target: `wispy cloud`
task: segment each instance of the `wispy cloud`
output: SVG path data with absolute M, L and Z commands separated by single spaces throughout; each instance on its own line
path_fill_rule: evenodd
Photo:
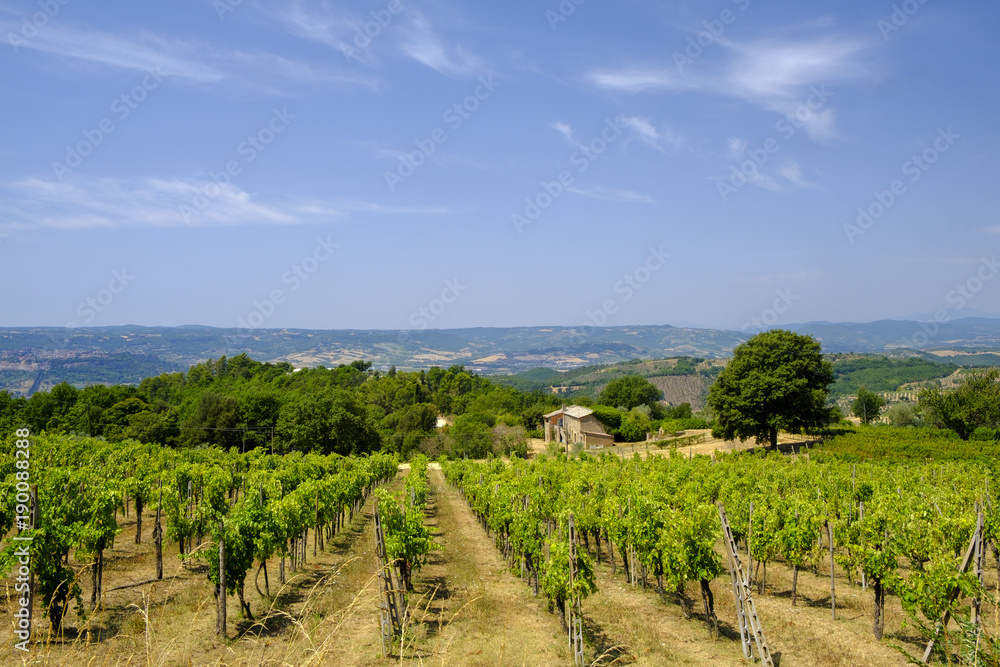
M 117 68 L 144 71 L 159 68 L 164 74 L 201 83 L 217 83 L 226 78 L 225 73 L 217 67 L 207 63 L 198 54 L 199 49 L 191 43 L 171 40 L 147 33 L 140 34 L 137 39 L 129 39 L 110 33 L 92 30 L 80 30 L 62 25 L 50 25 L 19 47 Z M 0 23 L 0 31 L 6 33 L 13 25 Z
M 331 8 L 325 2 L 319 7 L 307 6 L 300 2 L 296 1 L 285 5 L 271 6 L 264 10 L 268 16 L 283 25 L 289 33 L 297 37 L 327 45 L 345 54 L 345 62 L 356 60 L 373 67 L 377 61 L 369 47 L 372 42 L 372 38 L 364 34 L 365 19 L 354 16 L 340 8 Z
M 551 127 L 561 134 L 570 144 L 579 149 L 584 148 L 583 144 L 575 138 L 573 128 L 567 123 L 560 121 L 556 121 L 551 124 Z
M 744 153 L 748 146 L 748 144 L 745 140 L 735 137 L 731 137 L 728 142 L 728 157 L 733 160 L 737 159 Z
M 631 131 L 639 140 L 661 152 L 666 152 L 670 150 L 679 150 L 685 146 L 684 139 L 668 128 L 662 130 L 658 129 L 646 118 L 620 115 L 616 120 Z
M 18 47 L 60 57 L 120 69 L 140 71 L 157 71 L 168 77 L 199 84 L 215 85 L 228 83 L 263 94 L 280 94 L 288 83 L 344 83 L 376 87 L 377 82 L 354 73 L 318 67 L 263 51 L 227 50 L 209 44 L 170 38 L 146 32 L 130 37 L 94 30 L 81 30 L 65 25 L 51 25 Z M 0 21 L 0 33 L 5 33 L 14 26 Z
M 812 271 L 782 272 L 778 273 L 753 276 L 738 276 L 732 280 L 735 284 L 741 284 L 791 283 L 813 282 L 824 277 L 824 272 L 817 270 Z
M 871 78 L 871 72 L 860 60 L 867 47 L 865 42 L 855 39 L 829 37 L 820 39 L 797 41 L 771 39 L 742 43 L 719 40 L 722 63 L 713 67 L 708 63 L 701 69 L 690 68 L 683 74 L 672 66 L 646 67 L 628 66 L 616 69 L 596 69 L 587 74 L 587 81 L 604 90 L 631 93 L 659 90 L 672 92 L 693 91 L 736 97 L 762 108 L 784 114 L 794 113 L 811 94 L 810 86 Z M 835 111 L 824 102 L 822 108 L 814 109 L 804 123 L 809 137 L 820 142 L 834 137 Z
M 809 188 L 815 185 L 805 180 L 798 162 L 791 160 L 783 164 L 779 170 L 780 175 L 793 185 L 800 188 Z
M 394 207 L 357 200 L 328 201 L 309 198 L 286 198 L 280 201 L 264 202 L 261 198 L 232 185 L 218 186 L 194 179 L 170 179 L 152 178 L 125 180 L 110 178 L 85 178 L 61 182 L 32 177 L 0 185 L 0 228 L 13 229 L 49 228 L 68 229 L 110 228 L 132 226 L 159 227 L 197 226 L 286 225 L 329 222 L 359 212 L 386 214 L 447 214 L 450 210 L 439 207 Z M 192 204 L 197 195 L 208 204 L 198 211 Z M 195 211 L 186 216 L 182 211 L 182 205 Z M 208 185 L 213 196 L 204 197 Z
M 576 186 L 569 186 L 566 191 L 599 200 L 628 203 L 655 203 L 654 199 L 646 195 L 630 190 L 608 188 L 601 186 L 584 187 Z
M 287 5 L 269 9 L 269 16 L 276 18 L 286 26 L 293 35 L 326 44 L 335 48 L 346 46 L 348 37 L 358 27 L 359 23 L 346 17 L 345 13 L 332 11 L 325 5 L 321 8 L 312 8 L 304 6 L 301 2 L 293 2 Z
M 483 62 L 460 45 L 447 45 L 422 14 L 415 12 L 405 30 L 405 36 L 400 46 L 405 55 L 446 76 L 460 76 L 479 72 L 484 69 Z
M 597 86 L 605 89 L 633 93 L 664 89 L 671 90 L 683 90 L 697 87 L 696 83 L 666 69 L 660 68 L 648 68 L 626 67 L 628 68 L 595 70 L 589 74 L 588 79 Z

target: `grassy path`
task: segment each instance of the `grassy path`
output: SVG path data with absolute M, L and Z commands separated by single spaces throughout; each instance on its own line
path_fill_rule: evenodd
M 427 564 L 414 578 L 415 593 L 411 595 L 411 609 L 414 617 L 412 650 L 414 657 L 426 665 L 461 665 L 480 666 L 507 665 L 544 666 L 569 664 L 569 653 L 557 617 L 546 612 L 544 599 L 534 598 L 529 588 L 506 570 L 502 559 L 458 492 L 447 486 L 439 467 L 435 465 L 428 470 L 431 488 L 427 510 L 427 524 L 435 538 L 444 548 L 431 554 Z

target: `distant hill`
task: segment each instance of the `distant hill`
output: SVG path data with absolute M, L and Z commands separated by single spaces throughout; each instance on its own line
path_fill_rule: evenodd
M 423 331 L 266 329 L 247 331 L 196 326 L 174 327 L 121 326 L 86 328 L 0 328 L 0 387 L 22 395 L 66 380 L 82 386 L 88 382 L 136 382 L 146 375 L 176 371 L 205 360 L 244 353 L 260 361 L 287 361 L 298 367 L 334 366 L 364 359 L 383 369 L 394 365 L 401 370 L 458 365 L 483 373 L 511 373 L 543 366 L 562 371 L 590 364 L 614 363 L 630 359 L 691 355 L 722 358 L 746 338 L 734 332 L 654 326 L 581 329 L 568 327 L 479 328 Z M 92 367 L 93 376 L 65 374 L 68 366 L 78 369 Z M 115 378 L 105 372 L 113 360 L 122 370 Z
M 696 410 L 702 409 L 710 386 L 726 364 L 726 359 L 673 358 L 653 360 L 636 360 L 615 364 L 583 367 L 562 372 L 547 368 L 537 368 L 514 375 L 494 376 L 492 380 L 525 391 L 557 392 L 566 395 L 568 402 L 577 395 L 595 398 L 611 380 L 627 375 L 636 375 L 647 378 L 664 393 L 663 400 L 673 406 L 687 401 Z M 887 357 L 879 354 L 836 353 L 827 356 L 833 366 L 835 381 L 830 388 L 831 397 L 836 399 L 855 395 L 861 386 L 876 392 L 895 392 L 906 386 L 914 388 L 943 379 L 955 373 L 959 366 L 944 359 L 933 358 L 932 354 Z
M 616 364 L 634 359 L 662 359 L 672 357 L 723 359 L 752 334 L 744 332 L 651 325 L 647 326 L 597 328 L 553 327 L 480 328 L 417 331 L 265 329 L 248 331 L 197 326 L 172 327 L 0 328 L 0 388 L 22 395 L 65 381 L 80 386 L 90 383 L 135 383 L 145 376 L 178 371 L 204 360 L 243 353 L 262 361 L 287 361 L 298 367 L 333 366 L 364 358 L 380 368 L 418 369 L 459 364 L 482 374 L 512 374 L 538 368 L 538 373 L 520 378 L 527 383 L 550 384 L 554 373 L 587 366 Z M 932 335 L 924 335 L 921 323 L 891 320 L 863 324 L 814 322 L 785 327 L 819 338 L 825 352 L 874 352 L 916 356 L 958 364 L 1000 365 L 1000 320 L 970 318 L 942 324 Z M 907 347 L 926 348 L 922 351 L 907 351 Z
M 647 378 L 664 393 L 663 400 L 672 405 L 688 402 L 695 409 L 701 409 L 707 392 L 715 377 L 725 365 L 724 359 L 674 358 L 647 360 L 634 359 L 623 363 L 582 367 L 562 372 L 547 368 L 539 368 L 508 376 L 504 375 L 492 377 L 494 381 L 512 386 L 523 391 L 553 391 L 567 395 L 567 399 L 573 396 L 588 396 L 594 399 L 611 380 L 628 375 L 637 375 Z
M 814 322 L 790 325 L 783 327 L 796 332 L 810 335 L 818 339 L 822 344 L 824 352 L 883 352 L 902 349 L 922 349 L 943 348 L 951 346 L 963 348 L 974 347 L 1000 347 L 1000 320 L 987 318 L 965 318 L 939 324 L 900 320 L 883 320 L 867 323 L 842 323 Z

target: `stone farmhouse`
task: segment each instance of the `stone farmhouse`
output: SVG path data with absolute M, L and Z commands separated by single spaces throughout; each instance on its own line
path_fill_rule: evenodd
M 603 426 L 590 409 L 580 406 L 572 405 L 544 415 L 544 430 L 546 442 L 553 441 L 564 444 L 576 444 L 581 443 L 587 448 L 614 446 L 613 436 L 606 433 Z

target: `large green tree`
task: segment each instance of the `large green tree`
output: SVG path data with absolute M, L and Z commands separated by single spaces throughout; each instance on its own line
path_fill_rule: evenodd
M 303 451 L 315 451 L 322 454 L 337 453 L 345 456 L 362 454 L 378 450 L 381 445 L 380 436 L 364 404 L 355 392 L 336 388 L 322 394 L 312 393 L 294 396 L 281 408 L 276 431 L 286 447 Z
M 921 392 L 920 404 L 934 424 L 954 430 L 962 439 L 968 439 L 977 427 L 986 427 L 995 428 L 1000 426 L 1000 369 L 993 368 L 985 371 L 973 371 L 966 376 L 954 391 L 944 391 L 937 389 L 926 389 Z
M 851 408 L 854 416 L 860 418 L 862 422 L 865 426 L 878 417 L 882 408 L 886 405 L 885 400 L 875 393 L 863 387 L 858 390 L 856 399 L 853 402 Z
M 614 379 L 601 391 L 599 399 L 602 404 L 613 407 L 623 407 L 628 410 L 644 405 L 652 407 L 661 399 L 663 394 L 655 385 L 645 378 L 639 376 L 630 375 Z
M 480 413 L 470 413 L 456 417 L 454 423 L 450 428 L 448 433 L 451 443 L 449 454 L 455 458 L 485 458 L 492 449 L 493 439 L 493 422 L 488 416 Z
M 717 415 L 717 426 L 726 440 L 755 438 L 756 443 L 767 443 L 776 448 L 779 430 L 797 430 L 829 424 L 830 412 L 826 405 L 829 385 L 835 381 L 831 364 L 823 360 L 820 344 L 812 337 L 783 330 L 770 330 L 756 335 L 735 349 L 733 358 L 710 389 L 708 403 Z

